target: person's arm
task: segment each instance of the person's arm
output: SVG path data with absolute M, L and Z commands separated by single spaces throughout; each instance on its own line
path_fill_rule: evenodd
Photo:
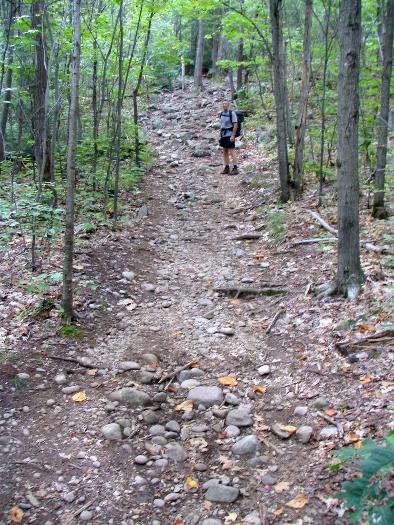
M 233 125 L 232 134 L 230 138 L 230 140 L 232 143 L 235 139 L 236 134 L 238 127 L 237 117 L 235 112 L 232 112 L 233 120 Z M 235 115 L 235 120 L 234 118 Z

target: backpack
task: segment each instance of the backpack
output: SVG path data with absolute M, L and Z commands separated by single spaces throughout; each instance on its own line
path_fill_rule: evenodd
M 243 133 L 242 128 L 242 124 L 244 121 L 244 115 L 243 113 L 239 111 L 235 111 L 235 112 L 237 116 L 237 123 L 238 125 L 235 137 L 240 137 Z M 232 115 L 232 114 L 234 110 L 229 110 L 230 118 L 232 124 L 233 124 Z M 221 112 L 220 114 L 220 118 L 221 116 L 223 112 Z

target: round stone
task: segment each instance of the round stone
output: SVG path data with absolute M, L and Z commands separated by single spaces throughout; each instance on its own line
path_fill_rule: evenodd
M 238 427 L 243 427 L 250 426 L 254 423 L 250 414 L 247 410 L 241 408 L 232 410 L 227 414 L 226 421 L 227 425 L 234 425 Z
M 111 424 L 104 425 L 101 429 L 101 431 L 105 438 L 109 440 L 118 440 L 122 439 L 122 433 L 120 425 L 116 423 L 109 423 Z
M 260 441 L 257 436 L 253 435 L 248 435 L 242 438 L 235 443 L 232 448 L 233 455 L 246 455 L 255 454 L 259 449 L 260 451 L 261 445 Z
M 235 487 L 224 485 L 216 484 L 209 487 L 205 495 L 205 497 L 208 501 L 220 503 L 232 503 L 238 498 L 239 494 L 239 489 Z
M 271 373 L 271 369 L 269 365 L 263 365 L 258 368 L 258 372 L 261 376 L 265 376 L 270 374 Z
M 145 456 L 143 455 L 139 455 L 134 458 L 134 462 L 139 465 L 144 465 L 148 462 L 148 458 Z
M 221 404 L 223 400 L 223 393 L 221 389 L 215 386 L 213 387 L 199 386 L 189 391 L 188 398 L 190 400 L 192 400 L 195 405 L 203 405 L 204 407 L 208 407 Z

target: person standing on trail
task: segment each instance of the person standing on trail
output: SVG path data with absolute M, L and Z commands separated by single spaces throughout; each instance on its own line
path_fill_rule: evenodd
M 236 112 L 229 108 L 229 103 L 226 99 L 223 103 L 223 110 L 220 114 L 220 136 L 219 145 L 223 148 L 224 164 L 224 170 L 220 173 L 235 175 L 239 173 L 237 163 L 235 147 L 235 139 L 238 126 L 238 120 Z M 233 164 L 233 168 L 230 172 L 230 158 Z

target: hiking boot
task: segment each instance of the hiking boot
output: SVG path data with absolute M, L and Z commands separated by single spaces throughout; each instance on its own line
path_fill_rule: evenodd
M 233 168 L 231 171 L 231 175 L 235 175 L 239 174 L 238 168 L 235 164 Z
M 221 173 L 222 174 L 228 174 L 230 173 L 230 169 L 229 165 L 226 165 Z

